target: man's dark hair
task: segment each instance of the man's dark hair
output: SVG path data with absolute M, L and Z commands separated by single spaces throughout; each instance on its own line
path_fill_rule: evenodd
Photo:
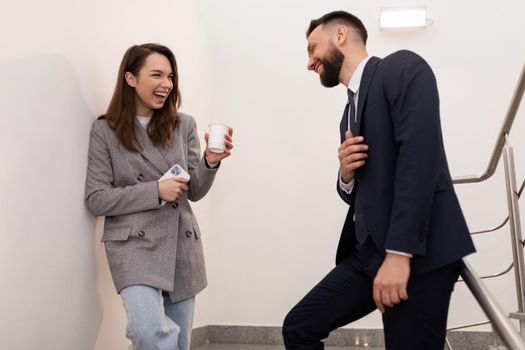
M 355 30 L 365 45 L 368 37 L 367 31 L 360 19 L 353 15 L 345 11 L 334 11 L 329 13 L 328 13 L 317 19 L 311 20 L 309 27 L 306 33 L 306 37 L 308 38 L 314 29 L 315 30 L 319 25 L 334 24 L 342 24 L 347 26 Z

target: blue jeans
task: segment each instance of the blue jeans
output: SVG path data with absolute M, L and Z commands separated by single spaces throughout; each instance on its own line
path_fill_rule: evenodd
M 195 296 L 176 303 L 172 304 L 169 296 L 163 296 L 162 291 L 159 289 L 144 285 L 133 285 L 123 289 L 120 293 L 127 316 L 128 323 L 126 333 L 126 337 L 131 340 L 134 350 L 189 350 L 194 310 Z

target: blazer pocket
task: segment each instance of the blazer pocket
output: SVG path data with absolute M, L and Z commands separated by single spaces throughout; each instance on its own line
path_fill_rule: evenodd
M 122 227 L 112 227 L 104 228 L 104 231 L 101 242 L 112 241 L 124 241 L 128 240 L 130 234 L 133 226 L 124 226 Z
M 191 213 L 192 219 L 192 226 L 194 234 L 196 239 L 199 239 L 201 233 L 200 232 L 199 226 L 197 222 L 196 217 L 192 214 Z
M 198 240 L 200 236 L 200 232 L 199 232 L 198 228 L 193 227 L 193 231 L 196 239 Z
M 437 193 L 437 192 L 441 192 L 449 190 L 451 187 L 451 182 L 450 184 L 446 177 L 442 176 L 439 176 L 434 192 Z

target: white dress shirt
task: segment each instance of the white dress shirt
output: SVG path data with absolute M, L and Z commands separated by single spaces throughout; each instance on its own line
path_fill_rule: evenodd
M 354 122 L 358 121 L 357 120 L 357 108 L 358 104 L 359 88 L 364 69 L 370 57 L 366 57 L 357 67 L 352 76 L 350 80 L 348 85 L 348 89 L 352 91 L 353 93 L 354 102 L 356 110 L 354 114 L 356 119 Z M 345 193 L 349 194 L 352 192 L 354 185 L 354 178 L 348 183 L 343 182 L 340 175 L 339 183 L 341 188 Z M 349 107 L 347 119 L 349 119 L 351 114 Z M 349 120 L 347 125 L 350 125 L 350 120 Z

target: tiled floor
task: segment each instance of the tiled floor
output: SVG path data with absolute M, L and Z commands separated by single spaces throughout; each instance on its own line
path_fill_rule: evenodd
M 284 346 L 280 345 L 264 345 L 242 344 L 209 344 L 202 346 L 191 349 L 193 350 L 284 350 Z M 328 346 L 324 348 L 327 350 L 365 350 L 363 349 L 372 350 L 381 350 L 384 348 L 358 347 L 360 348 L 352 347 L 342 347 Z

